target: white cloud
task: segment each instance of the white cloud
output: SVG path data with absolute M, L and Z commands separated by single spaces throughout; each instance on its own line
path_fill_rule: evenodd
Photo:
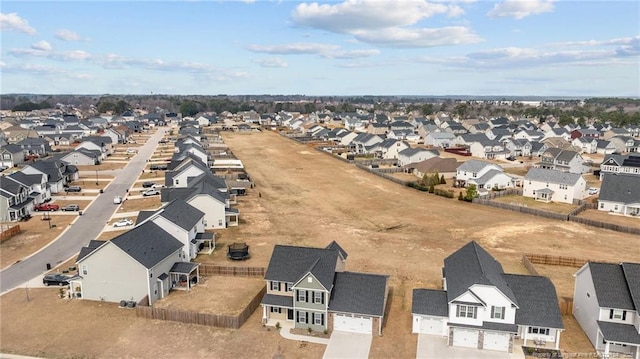
M 424 0 L 410 0 L 399 2 L 391 0 L 347 0 L 341 3 L 333 5 L 328 4 L 308 3 L 299 4 L 292 13 L 292 20 L 298 26 L 314 28 L 335 33 L 351 35 L 359 41 L 383 46 L 396 47 L 426 47 L 480 42 L 482 40 L 469 29 L 460 27 L 426 28 L 417 26 L 420 22 L 437 15 L 442 15 L 454 17 L 464 14 L 464 9 L 453 2 L 447 4 L 440 2 L 428 2 Z M 424 37 L 434 36 L 438 35 L 438 39 Z M 385 39 L 379 40 L 380 35 Z
M 253 61 L 263 67 L 274 68 L 284 68 L 288 67 L 288 66 L 287 62 L 282 59 L 278 58 L 267 58 L 263 59 L 258 59 Z
M 31 35 L 36 34 L 36 30 L 33 27 L 29 26 L 28 21 L 22 18 L 15 13 L 10 13 L 6 14 L 4 13 L 0 13 L 0 29 L 3 31 L 7 31 L 14 30 L 25 33 Z
M 31 48 L 35 50 L 44 51 L 51 51 L 52 49 L 51 45 L 46 41 L 42 40 L 38 42 L 31 45 Z
M 381 51 L 374 49 L 368 50 L 343 50 L 335 51 L 327 53 L 320 55 L 326 58 L 344 59 L 348 59 L 365 58 L 370 57 L 378 55 Z
M 553 11 L 554 9 L 553 0 L 505 0 L 496 4 L 495 4 L 492 10 L 487 13 L 487 16 L 492 17 L 509 17 L 517 19 L 521 19 L 530 16 Z
M 55 35 L 58 39 L 66 41 L 77 41 L 81 40 L 81 36 L 76 33 L 70 30 L 65 29 L 61 29 L 56 31 Z
M 316 43 L 290 43 L 292 44 L 278 45 L 251 45 L 247 46 L 247 49 L 254 52 L 263 53 L 283 55 L 296 54 L 320 54 L 339 49 L 339 47 L 335 45 L 322 44 Z

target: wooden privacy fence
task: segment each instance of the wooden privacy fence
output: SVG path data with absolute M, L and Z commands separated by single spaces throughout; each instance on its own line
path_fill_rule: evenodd
M 575 222 L 595 227 L 600 228 L 611 230 L 619 232 L 640 235 L 640 227 L 635 227 L 625 226 L 607 222 L 571 215 L 567 216 L 569 221 Z
M 560 297 L 558 301 L 560 311 L 561 315 L 570 315 L 572 314 L 573 302 L 573 298 L 569 297 Z
M 523 257 L 523 262 L 525 262 L 525 258 L 529 263 L 540 264 L 552 265 L 559 266 L 566 266 L 580 268 L 586 263 L 590 261 L 597 261 L 595 260 L 572 257 L 550 255 L 530 254 L 525 254 Z M 606 261 L 598 260 L 598 262 L 609 263 L 614 263 Z
M 222 276 L 230 276 L 253 277 L 258 277 L 263 278 L 265 273 L 265 267 L 246 267 L 224 266 L 219 266 L 205 263 L 201 263 L 199 269 L 200 275 L 207 276 L 219 275 Z
M 135 312 L 137 317 L 149 319 L 172 321 L 188 324 L 194 324 L 226 328 L 237 329 L 241 327 L 260 304 L 262 298 L 266 292 L 266 286 L 263 286 L 262 288 L 246 307 L 237 315 L 214 314 L 163 308 L 157 308 L 145 306 L 135 306 Z
M 14 225 L 6 229 L 5 230 L 5 225 L 2 225 L 2 232 L 0 232 L 0 243 L 1 243 L 15 235 L 20 234 L 21 230 L 19 225 Z
M 568 219 L 568 215 L 560 213 L 547 211 L 542 210 L 533 208 L 516 205 L 488 200 L 489 199 L 474 198 L 473 203 L 485 205 L 498 208 L 510 210 L 527 214 L 530 214 L 546 218 L 562 220 L 566 221 Z
M 409 181 L 405 181 L 387 174 L 381 172 L 376 169 L 373 169 L 367 166 L 356 163 L 356 167 L 360 168 L 373 174 L 381 177 L 401 185 L 406 186 L 408 185 Z
M 523 254 L 522 260 L 523 264 L 527 270 L 531 275 L 535 275 L 538 276 L 539 274 L 537 270 L 536 270 L 534 266 L 529 259 L 526 254 L 524 256 Z

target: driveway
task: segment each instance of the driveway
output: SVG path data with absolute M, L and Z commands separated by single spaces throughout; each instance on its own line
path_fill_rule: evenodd
M 333 331 L 322 359 L 347 359 L 368 358 L 373 335 L 337 331 Z
M 514 346 L 512 353 L 489 350 L 482 350 L 466 348 L 451 347 L 447 346 L 447 338 L 433 335 L 419 334 L 417 348 L 417 359 L 431 359 L 435 358 L 450 359 L 492 359 L 496 358 L 513 359 L 524 358 L 524 354 L 520 346 Z

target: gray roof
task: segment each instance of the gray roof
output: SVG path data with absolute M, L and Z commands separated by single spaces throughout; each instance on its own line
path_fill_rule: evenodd
M 261 302 L 261 304 L 265 305 L 276 306 L 280 307 L 293 308 L 293 296 L 285 296 L 269 294 L 265 294 Z
M 194 269 L 200 265 L 200 263 L 190 262 L 176 262 L 172 267 L 169 272 L 172 273 L 187 274 L 191 273 Z
M 550 169 L 536 168 L 531 168 L 525 176 L 525 180 L 530 180 L 534 181 L 555 183 L 560 184 L 575 185 L 583 175 L 577 174 L 555 170 Z
M 5 150 L 9 152 L 14 154 L 17 153 L 22 153 L 23 151 L 22 147 L 15 144 L 8 144 L 1 147 L 2 150 Z
M 621 309 L 631 310 L 635 310 L 634 304 L 629 291 L 627 279 L 626 279 L 621 265 L 617 264 L 593 262 L 589 262 L 589 268 L 591 275 L 599 306 L 601 307 Z
M 602 162 L 602 164 L 609 165 L 613 165 L 622 166 L 623 162 L 628 158 L 628 155 L 612 154 L 606 154 Z
M 485 184 L 495 176 L 499 174 L 505 174 L 503 173 L 505 172 L 494 169 L 488 170 L 485 174 L 478 178 L 468 180 L 474 182 L 478 184 L 479 185 L 483 185 Z
M 30 186 L 34 184 L 40 184 L 42 179 L 42 174 L 25 174 L 25 173 L 21 171 L 17 171 L 7 176 L 26 186 Z
M 473 284 L 489 285 L 494 286 L 504 294 L 513 303 L 518 307 L 518 302 L 514 294 L 509 287 L 503 276 L 503 269 L 500 263 L 493 258 L 490 254 L 475 241 L 471 241 L 466 245 L 459 249 L 444 260 L 444 272 L 447 283 L 447 301 L 451 302 L 468 290 Z
M 283 282 L 296 283 L 310 271 L 326 289 L 331 289 L 333 282 L 339 252 L 334 249 L 302 247 L 282 245 L 275 245 L 265 276 L 265 280 L 274 280 Z
M 640 312 L 640 263 L 622 263 L 621 265 L 625 276 L 630 294 L 636 310 Z
M 340 254 L 342 257 L 342 258 L 346 260 L 348 256 L 348 254 L 336 241 L 332 241 L 326 248 L 325 246 L 326 249 L 337 250 Z
M 200 221 L 201 221 L 205 213 L 181 200 L 176 200 L 171 202 L 159 210 L 160 216 L 188 231 L 192 229 Z
M 480 327 L 474 324 L 465 324 L 450 322 L 449 321 L 448 326 L 453 327 L 460 327 L 465 328 L 480 329 L 494 331 L 499 331 L 506 332 L 517 333 L 518 329 L 517 324 L 501 323 L 484 321 Z
M 153 267 L 163 260 L 182 248 L 182 243 L 158 226 L 152 222 L 147 222 L 114 238 L 110 241 L 146 268 L 149 269 Z
M 623 203 L 627 204 L 634 203 L 640 203 L 640 176 L 620 173 L 615 174 L 609 173 L 603 173 L 603 177 L 599 196 L 599 200 Z
M 383 317 L 386 300 L 388 276 L 384 275 L 349 272 L 338 272 L 335 276 L 334 286 L 329 304 L 328 310 L 334 312 L 339 312 L 369 315 Z
M 503 274 L 504 278 L 518 300 L 519 307 L 516 312 L 515 323 L 521 325 L 537 326 L 560 329 L 564 328 L 558 302 L 557 294 L 554 286 L 549 278 L 540 276 L 509 274 Z
M 478 172 L 487 166 L 491 165 L 494 166 L 501 167 L 498 165 L 490 162 L 477 160 L 472 159 L 464 162 L 459 165 L 457 169 L 460 170 L 470 172 Z
M 605 340 L 610 341 L 621 343 L 640 345 L 640 335 L 633 325 L 619 323 L 615 323 L 602 321 L 597 321 L 598 326 L 603 335 Z
M 107 242 L 108 241 L 98 240 L 90 240 L 89 244 L 86 247 L 82 247 L 78 256 L 76 259 L 76 263 L 83 259 L 84 258 L 95 250 L 103 244 Z
M 157 212 L 153 211 L 139 211 L 138 214 L 135 225 L 136 224 L 137 225 L 141 223 L 152 216 L 152 215 Z
M 447 295 L 446 291 L 429 289 L 413 289 L 412 309 L 411 313 L 443 317 L 448 317 L 448 308 Z

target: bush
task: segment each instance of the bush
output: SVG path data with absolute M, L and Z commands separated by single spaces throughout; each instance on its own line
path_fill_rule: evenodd
M 434 193 L 437 195 L 442 196 L 448 198 L 453 198 L 455 192 L 452 190 L 435 189 Z

